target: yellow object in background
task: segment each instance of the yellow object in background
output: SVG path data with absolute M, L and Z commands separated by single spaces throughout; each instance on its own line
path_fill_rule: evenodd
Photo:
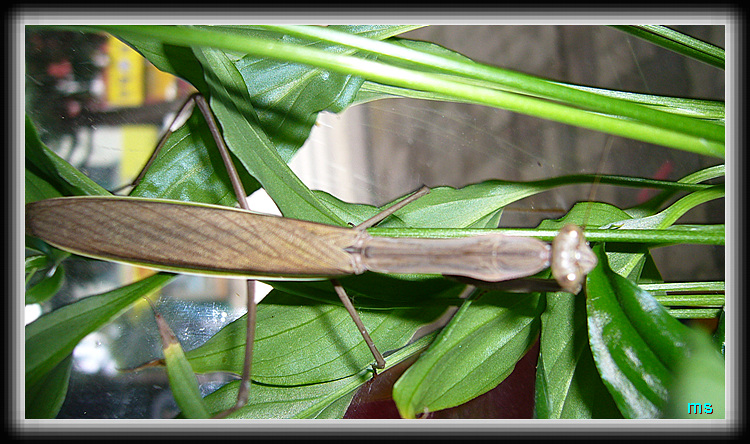
M 139 106 L 144 102 L 145 92 L 145 79 L 144 74 L 145 70 L 144 59 L 135 51 L 114 37 L 110 37 L 108 44 L 110 61 L 107 71 L 107 100 L 110 106 L 116 107 Z
M 177 78 L 171 74 L 159 70 L 149 62 L 146 62 L 145 73 L 145 103 L 153 103 L 176 100 L 178 93 L 178 86 Z
M 120 178 L 122 182 L 132 181 L 139 173 L 153 152 L 158 141 L 159 133 L 159 129 L 157 126 L 148 124 L 130 124 L 121 126 L 122 138 L 122 156 L 120 162 Z

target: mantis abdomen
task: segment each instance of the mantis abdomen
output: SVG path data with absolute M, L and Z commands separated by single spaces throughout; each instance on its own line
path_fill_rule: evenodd
M 442 274 L 463 276 L 486 281 L 501 281 L 530 276 L 548 267 L 550 263 L 550 245 L 533 238 L 510 237 L 498 233 L 462 238 L 429 239 L 405 238 L 369 237 L 363 241 L 362 247 L 353 251 L 359 256 L 364 268 L 373 271 L 387 273 Z

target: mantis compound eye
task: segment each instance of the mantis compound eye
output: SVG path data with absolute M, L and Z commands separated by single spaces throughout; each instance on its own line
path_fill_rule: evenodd
M 589 246 L 580 228 L 573 225 L 565 225 L 560 231 L 552 243 L 551 268 L 554 278 L 563 289 L 573 294 L 579 293 L 586 275 L 597 265 L 597 258 Z

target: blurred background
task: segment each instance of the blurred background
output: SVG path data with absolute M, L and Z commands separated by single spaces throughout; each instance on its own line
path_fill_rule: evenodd
M 410 99 L 387 99 L 353 107 L 340 114 L 322 113 L 308 141 L 291 162 L 292 168 L 310 188 L 324 190 L 345 201 L 382 205 L 423 185 L 460 187 L 490 179 L 531 180 L 576 173 L 628 175 L 673 180 L 721 161 L 714 159 L 480 106 Z M 157 70 L 127 46 L 109 36 L 26 28 L 26 110 L 48 146 L 110 191 L 133 180 L 153 149 L 165 125 L 191 90 L 190 85 Z M 569 83 L 658 95 L 724 100 L 724 73 L 604 26 L 463 26 L 433 26 L 406 33 L 402 37 L 433 42 L 484 63 Z M 89 336 L 75 350 L 69 393 L 59 418 L 141 418 L 173 416 L 175 409 L 163 371 L 119 372 L 162 356 L 151 310 L 143 302 L 104 329 Z M 187 351 L 198 346 L 226 324 L 244 314 L 243 281 L 182 276 L 161 291 L 159 308 Z M 574 203 L 591 199 L 610 202 L 624 209 L 652 197 L 651 190 L 582 185 L 571 186 L 522 200 L 505 211 L 500 226 L 534 227 L 541 219 L 562 217 Z M 85 296 L 101 293 L 137 279 L 144 271 L 128 266 L 71 258 L 65 263 L 67 280 L 58 297 L 40 306 L 27 306 L 27 324 L 41 314 Z M 669 280 L 724 280 L 724 249 L 705 245 L 659 248 L 652 252 L 661 273 Z M 724 200 L 702 205 L 686 215 L 679 223 L 724 223 Z M 677 26 L 677 30 L 724 48 L 724 26 Z M 274 204 L 260 192 L 249 200 L 256 211 L 275 212 Z M 203 377 L 207 392 L 224 382 L 223 377 Z

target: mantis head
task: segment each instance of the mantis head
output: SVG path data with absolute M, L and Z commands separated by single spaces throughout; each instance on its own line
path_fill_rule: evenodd
M 553 241 L 552 246 L 551 268 L 554 278 L 563 289 L 573 294 L 580 293 L 585 277 L 597 264 L 597 258 L 589 246 L 581 229 L 574 225 L 565 225 Z

